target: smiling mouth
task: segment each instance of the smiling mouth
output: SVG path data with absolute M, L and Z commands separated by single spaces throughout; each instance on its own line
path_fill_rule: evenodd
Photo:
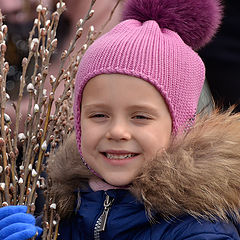
M 107 159 L 114 160 L 120 160 L 132 158 L 138 155 L 140 154 L 131 153 L 125 154 L 117 154 L 113 153 L 115 154 L 111 153 L 103 152 L 102 153 Z

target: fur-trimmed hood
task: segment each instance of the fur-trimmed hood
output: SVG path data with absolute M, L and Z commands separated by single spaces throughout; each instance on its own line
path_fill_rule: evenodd
M 194 125 L 190 131 L 183 136 L 176 137 L 169 148 L 143 167 L 142 173 L 134 180 L 130 190 L 136 195 L 139 200 L 143 202 L 149 214 L 152 209 L 160 214 L 164 218 L 176 217 L 185 214 L 189 214 L 197 218 L 200 217 L 213 219 L 218 218 L 226 220 L 229 214 L 240 220 L 239 209 L 240 211 L 240 114 L 231 114 L 231 112 L 221 113 L 215 111 L 209 115 L 198 117 Z M 88 180 L 94 176 L 83 164 L 79 155 L 74 134 L 72 134 L 63 146 L 59 148 L 56 154 L 49 158 L 48 175 L 52 181 L 52 186 L 51 190 L 54 195 L 59 211 L 61 217 L 65 217 L 72 213 L 74 209 L 76 189 L 87 186 Z

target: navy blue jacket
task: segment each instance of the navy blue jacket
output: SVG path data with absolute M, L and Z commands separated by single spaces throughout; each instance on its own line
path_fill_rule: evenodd
M 114 199 L 108 215 L 105 231 L 100 232 L 100 239 L 103 240 L 182 240 L 238 240 L 240 239 L 239 233 L 240 229 L 231 222 L 227 223 L 216 221 L 197 220 L 190 216 L 183 216 L 167 221 L 164 220 L 155 216 L 158 222 L 151 224 L 147 218 L 143 204 L 137 201 L 135 197 L 127 190 L 116 190 L 100 191 L 94 192 L 90 190 L 89 191 L 81 192 L 81 203 L 80 207 L 72 217 L 71 219 L 63 221 L 60 223 L 59 240 L 94 240 L 94 229 L 97 221 L 104 209 L 103 204 L 107 194 L 113 199 Z

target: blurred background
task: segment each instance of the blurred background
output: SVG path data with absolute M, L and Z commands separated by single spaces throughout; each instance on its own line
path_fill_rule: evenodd
M 33 25 L 33 22 L 37 15 L 35 10 L 40 1 L 38 0 L 0 0 L 0 8 L 4 16 L 4 22 L 8 27 L 7 48 L 6 61 L 10 63 L 10 68 L 7 79 L 7 91 L 11 97 L 12 101 L 18 97 L 19 81 L 21 74 L 21 59 L 28 56 L 28 37 Z M 79 19 L 84 17 L 90 5 L 91 0 L 65 0 L 67 11 L 61 16 L 57 33 L 58 45 L 57 52 L 54 54 L 50 72 L 54 75 L 57 71 L 59 55 L 62 51 L 67 48 L 76 30 L 75 25 Z M 117 1 L 115 0 L 98 0 L 94 6 L 95 13 L 92 19 L 85 25 L 84 34 L 86 35 L 90 26 L 93 25 L 97 31 L 104 24 Z M 55 10 L 57 0 L 42 0 L 41 2 L 43 6 L 47 6 L 50 14 Z M 111 21 L 107 26 L 104 31 L 108 31 L 119 22 L 119 7 L 116 11 Z M 31 76 L 31 71 L 33 67 L 29 66 L 28 72 L 28 76 Z M 83 37 L 78 44 L 82 45 L 85 38 Z M 26 80 L 30 82 L 30 79 Z
M 206 68 L 206 78 L 208 83 L 216 105 L 226 109 L 231 105 L 236 104 L 236 112 L 240 112 L 240 42 L 240 1 L 234 0 L 227 0 L 223 1 L 224 6 L 225 6 L 223 22 L 219 31 L 215 37 L 207 46 L 202 49 L 199 53 L 205 64 Z

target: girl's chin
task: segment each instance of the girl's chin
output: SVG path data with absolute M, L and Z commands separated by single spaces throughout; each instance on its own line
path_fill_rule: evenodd
M 123 178 L 120 182 L 118 177 L 118 179 L 111 179 L 107 178 L 105 179 L 104 179 L 107 184 L 108 182 L 108 184 L 117 188 L 125 188 L 129 187 L 130 183 L 131 185 L 132 180 L 125 180 L 124 182 Z

